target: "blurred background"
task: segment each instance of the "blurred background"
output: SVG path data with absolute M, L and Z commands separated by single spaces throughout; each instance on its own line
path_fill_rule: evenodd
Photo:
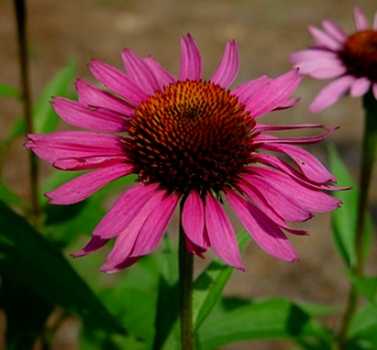
M 77 61 L 77 76 L 94 83 L 87 66 L 91 59 L 95 58 L 122 69 L 121 50 L 126 47 L 143 56 L 151 54 L 166 68 L 174 74 L 178 74 L 180 59 L 180 36 L 190 32 L 197 42 L 203 56 L 203 78 L 210 78 L 218 64 L 227 41 L 234 38 L 238 43 L 241 59 L 240 72 L 234 86 L 264 74 L 275 77 L 291 69 L 288 57 L 291 52 L 304 49 L 313 42 L 306 30 L 308 24 L 319 26 L 323 18 L 334 19 L 348 34 L 355 31 L 351 7 L 356 3 L 365 12 L 371 25 L 374 13 L 377 9 L 375 0 L 356 1 L 240 0 L 98 0 L 62 1 L 34 0 L 28 2 L 28 26 L 32 96 L 35 100 L 49 80 L 73 58 Z M 283 297 L 295 301 L 306 301 L 343 306 L 348 292 L 348 283 L 342 272 L 343 264 L 334 247 L 330 229 L 330 215 L 318 213 L 315 218 L 299 226 L 311 232 L 309 237 L 292 237 L 292 241 L 302 259 L 299 263 L 289 264 L 273 259 L 252 242 L 243 257 L 247 272 L 235 272 L 225 291 L 226 295 L 233 295 L 250 298 Z M 293 96 L 302 98 L 300 103 L 292 109 L 271 114 L 263 119 L 263 123 L 280 124 L 322 123 L 342 127 L 328 140 L 336 144 L 344 161 L 356 180 L 359 164 L 360 144 L 363 127 L 363 115 L 360 99 L 345 98 L 335 105 L 318 114 L 310 114 L 307 109 L 316 94 L 326 83 L 305 78 Z M 9 0 L 1 0 L 0 8 L 0 83 L 19 87 L 19 76 L 13 2 Z M 7 185 L 24 198 L 28 197 L 28 183 L 23 179 L 27 169 L 26 149 L 22 146 L 24 139 L 19 139 L 12 147 L 5 161 L 4 175 Z M 0 138 L 5 136 L 21 111 L 21 106 L 15 99 L 2 98 L 0 110 Z M 54 349 L 77 349 L 77 321 L 65 325 L 58 334 Z M 234 344 L 223 348 L 228 350 L 245 349 L 291 349 L 291 343 L 265 341 Z M 307 148 L 327 165 L 327 141 Z M 371 204 L 375 221 L 377 212 L 377 186 L 374 180 Z M 377 253 L 375 248 L 366 271 L 371 272 L 376 263 Z M 338 327 L 338 318 L 330 318 L 326 320 L 329 327 Z M 46 164 L 42 164 L 42 176 L 55 171 Z M 88 266 L 90 276 L 99 270 L 99 265 Z M 0 337 L 4 335 L 4 319 L 1 323 Z M 80 264 L 81 260 L 74 260 L 73 265 Z

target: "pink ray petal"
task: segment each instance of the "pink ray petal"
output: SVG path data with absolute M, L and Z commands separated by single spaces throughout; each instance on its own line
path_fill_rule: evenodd
M 110 182 L 123 176 L 130 174 L 132 170 L 132 165 L 128 164 L 118 164 L 116 165 L 104 168 L 82 175 L 45 194 L 49 198 L 51 199 L 50 204 L 72 204 L 83 200 Z
M 127 75 L 131 81 L 147 94 L 152 96 L 156 90 L 160 90 L 160 86 L 157 81 L 154 75 L 151 71 L 149 67 L 144 61 L 144 60 L 130 50 L 126 49 L 122 51 L 122 57 L 125 68 L 127 72 Z
M 101 267 L 101 271 L 107 272 L 112 270 L 129 258 L 142 228 L 148 218 L 161 204 L 166 194 L 166 191 L 156 191 L 149 201 L 147 201 L 143 208 L 139 211 L 133 219 L 118 236 L 114 244 L 113 248 L 106 261 Z M 150 235 L 154 235 L 152 231 Z
M 158 184 L 145 185 L 141 183 L 130 188 L 120 197 L 118 199 L 110 209 L 94 230 L 92 234 L 94 236 L 98 236 L 104 239 L 108 239 L 113 238 L 121 234 L 126 229 L 128 225 L 131 225 L 134 219 L 143 209 L 157 190 Z
M 307 128 L 311 129 L 312 128 L 319 128 L 327 130 L 331 129 L 324 124 L 306 124 L 286 125 L 268 125 L 257 123 L 255 127 L 255 129 L 261 132 L 274 131 L 292 130 L 299 129 Z
M 92 237 L 88 244 L 82 249 L 79 251 L 75 253 L 72 253 L 71 256 L 74 257 L 74 258 L 83 256 L 89 254 L 98 250 L 104 246 L 110 240 L 106 239 L 102 239 L 98 237 Z
M 280 189 L 285 195 L 294 197 L 299 203 L 310 211 L 319 212 L 327 212 L 339 208 L 341 201 L 318 190 L 314 190 L 287 175 L 277 171 L 265 168 L 255 167 L 255 173 L 263 176 L 266 182 L 275 187 L 279 187 Z
M 372 84 L 370 80 L 369 79 L 365 77 L 363 77 L 356 79 L 352 84 L 350 90 L 350 96 L 353 97 L 359 97 L 365 94 L 369 89 Z
M 194 254 L 198 256 L 203 259 L 204 259 L 204 255 L 203 253 L 207 250 L 205 250 L 202 248 L 197 246 L 186 237 L 188 236 L 185 236 L 185 244 L 188 251 L 192 254 Z
M 289 57 L 289 61 L 294 64 L 298 64 L 305 61 L 309 60 L 326 59 L 333 59 L 337 58 L 337 57 L 336 53 L 322 49 L 308 49 L 306 50 L 299 51 L 292 53 Z
M 129 257 L 119 264 L 111 268 L 104 268 L 104 264 L 102 267 L 101 265 L 100 271 L 109 274 L 118 272 L 129 267 L 133 265 L 141 259 L 143 257 L 139 256 L 141 257 Z
M 120 137 L 113 135 L 95 133 L 79 131 L 65 131 L 61 132 L 56 132 L 48 134 L 31 134 L 27 135 L 30 140 L 24 144 L 41 158 L 50 163 L 54 163 L 60 159 L 95 157 L 100 155 L 103 157 L 125 157 L 124 151 L 123 151 Z
M 273 111 L 278 110 L 288 109 L 294 107 L 300 100 L 300 98 L 292 98 L 294 99 L 287 100 L 281 104 L 276 108 Z
M 353 8 L 354 15 L 354 19 L 357 30 L 360 31 L 366 30 L 368 29 L 368 25 L 367 20 L 364 14 L 359 7 L 355 5 Z
M 126 123 L 126 119 L 121 117 L 116 113 L 104 110 L 94 110 L 90 109 L 78 102 L 63 98 L 56 97 L 52 104 L 57 114 L 68 123 L 74 126 L 85 128 L 96 131 L 111 132 L 120 132 L 124 131 Z
M 328 34 L 317 28 L 309 25 L 308 30 L 316 42 L 317 43 L 329 49 L 334 51 L 338 51 L 342 49 L 343 45 L 338 41 Z
M 129 116 L 129 117 L 134 115 L 134 107 L 126 101 L 107 92 L 95 87 L 80 79 L 78 79 L 75 84 L 78 91 L 78 98 L 81 103 L 87 105 L 91 107 L 99 107 L 111 110 L 119 113 L 122 115 Z
M 149 66 L 157 81 L 160 87 L 160 90 L 163 90 L 163 87 L 166 86 L 171 85 L 169 84 L 174 83 L 177 81 L 175 77 L 161 66 L 152 56 L 149 56 L 144 59 L 145 63 Z
M 343 43 L 347 40 L 348 36 L 341 27 L 337 25 L 337 24 L 330 20 L 325 19 L 322 21 L 322 25 L 325 30 L 328 34 L 332 36 L 332 38 L 333 38 L 341 43 Z
M 304 149 L 292 145 L 282 144 L 266 144 L 262 147 L 271 151 L 288 154 L 294 161 L 306 177 L 310 180 L 319 183 L 332 182 L 336 182 L 336 180 L 332 174 L 312 155 Z
M 286 220 L 293 222 L 302 222 L 307 220 L 313 217 L 309 210 L 302 205 L 299 201 L 297 201 L 293 195 L 288 195 L 279 188 L 273 184 L 262 177 L 254 174 L 243 174 L 242 178 L 251 188 L 258 190 L 268 203 L 270 207 L 274 208 L 274 211 L 281 217 Z
M 300 63 L 298 66 L 300 70 L 300 73 L 309 75 L 310 77 L 318 79 L 327 79 L 336 77 L 345 73 L 347 70 L 346 68 L 340 60 L 336 58 L 330 60 L 328 59 L 307 60 Z
M 146 99 L 146 93 L 137 86 L 123 73 L 117 69 L 102 62 L 95 60 L 93 60 L 89 68 L 96 79 L 100 81 L 110 90 L 116 93 L 135 106 Z
M 272 143 L 287 144 L 312 144 L 317 143 L 325 139 L 330 135 L 336 130 L 339 128 L 337 127 L 334 128 L 326 130 L 328 131 L 322 135 L 305 137 L 285 138 L 279 138 L 274 136 L 261 134 L 254 137 L 254 140 L 253 140 L 255 144 L 262 143 L 261 148 L 265 148 L 269 146 L 267 145 Z
M 299 261 L 299 257 L 290 243 L 282 231 L 264 214 L 249 202 L 233 191 L 229 190 L 226 195 L 233 209 L 246 229 L 258 245 L 269 254 L 281 260 L 289 262 Z
M 273 80 L 260 89 L 246 104 L 246 109 L 250 111 L 252 117 L 257 118 L 266 113 L 278 107 L 287 100 L 290 96 L 295 90 L 302 79 L 302 75 L 298 74 L 298 69 L 293 69 L 287 73 Z
M 222 260 L 229 265 L 241 270 L 245 269 L 241 259 L 235 234 L 228 217 L 221 205 L 212 194 L 211 192 L 208 192 L 206 197 L 205 210 L 205 217 L 208 236 L 214 251 L 220 258 Z
M 326 108 L 330 106 L 339 100 L 349 89 L 352 84 L 356 78 L 353 76 L 347 75 L 343 76 L 324 87 L 317 95 L 314 100 L 309 107 L 309 110 L 313 113 L 321 111 Z
M 202 62 L 200 52 L 194 40 L 190 34 L 187 34 L 187 36 L 181 38 L 181 63 L 179 77 L 180 81 L 190 80 L 197 81 L 201 79 L 202 71 Z
M 131 257 L 143 256 L 149 254 L 157 248 L 170 222 L 181 195 L 175 194 L 168 194 L 149 216 L 142 227 L 139 233 L 134 246 L 132 250 Z
M 231 93 L 232 95 L 237 96 L 240 102 L 244 104 L 246 104 L 249 99 L 255 94 L 263 87 L 267 85 L 267 83 L 271 81 L 272 79 L 266 76 L 262 76 L 260 77 L 243 83 L 234 89 Z
M 127 161 L 127 157 L 123 156 L 100 156 L 76 158 L 60 159 L 57 160 L 52 164 L 56 169 L 68 171 L 66 170 L 78 171 L 87 170 L 97 168 L 102 168 L 116 165 L 117 164 L 123 163 Z
M 219 66 L 216 71 L 211 80 L 214 84 L 218 84 L 224 88 L 228 88 L 232 83 L 237 76 L 239 69 L 239 58 L 238 49 L 235 41 L 231 41 L 227 43 L 222 59 Z
M 316 182 L 310 180 L 286 162 L 276 157 L 270 155 L 264 154 L 254 154 L 253 157 L 254 161 L 278 170 L 288 175 L 306 186 L 310 188 L 321 190 L 331 191 L 344 190 L 350 189 L 350 187 L 338 187 Z M 246 172 L 248 170 L 253 171 L 253 167 L 245 167 Z
M 202 248 L 207 251 L 209 242 L 204 239 L 204 204 L 202 199 L 200 195 L 195 191 L 191 191 L 189 195 L 185 201 L 182 212 L 182 224 L 185 234 L 189 239 L 193 243 L 197 246 Z
M 308 231 L 292 229 L 288 227 L 284 219 L 276 212 L 275 208 L 271 206 L 261 192 L 255 188 L 250 186 L 247 181 L 243 181 L 236 184 L 236 188 L 242 193 L 246 195 L 250 200 L 258 206 L 261 211 L 265 213 L 268 217 L 280 227 L 289 232 L 293 234 L 300 235 L 306 235 Z
M 374 16 L 373 27 L 374 30 L 377 30 L 377 11 Z

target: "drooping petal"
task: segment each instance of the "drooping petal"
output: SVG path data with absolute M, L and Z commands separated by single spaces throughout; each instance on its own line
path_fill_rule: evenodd
M 105 185 L 116 179 L 131 173 L 132 169 L 132 165 L 128 164 L 116 164 L 118 165 L 111 166 L 87 173 L 74 179 L 47 193 L 45 196 L 51 199 L 50 204 L 71 204 L 76 203 L 88 197 Z
M 310 180 L 319 183 L 332 182 L 336 182 L 336 180 L 332 174 L 312 155 L 304 149 L 292 145 L 282 144 L 276 144 L 264 144 L 263 147 L 268 150 L 281 153 L 285 153 L 291 157 L 306 177 Z
M 246 105 L 246 109 L 250 111 L 250 113 L 253 118 L 257 118 L 266 113 L 278 107 L 288 99 L 295 90 L 302 79 L 302 75 L 298 74 L 298 69 L 294 69 L 289 72 L 269 82 L 263 87 L 248 101 Z
M 350 90 L 350 96 L 353 97 L 359 97 L 365 94 L 369 89 L 372 84 L 370 80 L 369 79 L 365 77 L 363 77 L 356 79 L 352 84 Z
M 350 187 L 341 187 L 331 186 L 327 184 L 322 183 L 314 182 L 309 179 L 304 175 L 298 171 L 288 163 L 274 156 L 266 154 L 254 154 L 253 156 L 255 163 L 260 163 L 278 170 L 292 177 L 310 188 L 321 190 L 331 191 L 344 190 L 350 189 Z M 251 167 L 245 167 L 245 170 L 247 170 Z M 249 169 L 252 171 L 254 169 Z
M 105 263 L 101 267 L 101 271 L 110 272 L 127 259 L 129 258 L 139 234 L 148 217 L 160 206 L 167 192 L 158 190 L 153 195 L 138 212 L 133 219 L 120 234 L 115 241 L 114 246 Z M 152 231 L 151 235 L 153 235 Z
M 265 148 L 267 144 L 276 143 L 283 144 L 287 143 L 288 144 L 313 144 L 321 141 L 325 139 L 330 135 L 336 130 L 338 129 L 337 127 L 329 129 L 325 126 L 322 126 L 322 128 L 327 129 L 326 133 L 317 136 L 299 137 L 279 138 L 274 136 L 268 135 L 260 134 L 254 137 L 254 144 L 262 143 L 261 148 Z M 284 130 L 284 125 L 282 129 L 278 127 L 274 130 Z M 260 128 L 256 128 L 257 131 Z
M 211 80 L 214 84 L 218 84 L 224 88 L 228 88 L 232 83 L 237 76 L 239 68 L 239 60 L 238 49 L 235 41 L 231 41 L 227 43 L 221 62 L 219 66 L 216 71 Z
M 98 236 L 104 239 L 108 239 L 116 237 L 124 231 L 129 224 L 130 226 L 134 219 L 143 209 L 148 202 L 154 195 L 158 188 L 158 184 L 145 185 L 141 183 L 130 188 L 120 197 L 118 199 L 93 231 L 93 236 Z
M 72 253 L 71 256 L 77 258 L 75 257 L 80 257 L 91 253 L 96 251 L 103 247 L 105 245 L 106 245 L 109 240 L 107 239 L 102 239 L 98 237 L 92 237 L 88 244 L 82 249 L 79 251 L 75 253 Z
M 122 117 L 118 114 L 110 111 L 90 109 L 78 102 L 63 98 L 56 97 L 52 104 L 57 114 L 68 123 L 74 126 L 85 128 L 96 131 L 111 132 L 123 132 L 128 119 Z
M 190 80 L 197 81 L 201 79 L 202 71 L 202 62 L 200 52 L 194 40 L 190 34 L 187 34 L 187 36 L 181 38 L 181 63 L 179 77 L 179 81 Z
M 328 49 L 335 51 L 341 50 L 343 46 L 339 41 L 334 39 L 333 37 L 319 29 L 315 27 L 309 25 L 308 30 L 314 39 L 318 44 L 323 46 L 327 48 Z
M 221 205 L 212 194 L 211 192 L 208 192 L 206 196 L 205 211 L 206 226 L 209 239 L 215 253 L 226 263 L 238 269 L 244 270 L 244 266 L 241 260 L 236 238 L 234 231 L 227 215 Z
M 160 90 L 160 87 L 155 77 L 148 66 L 143 59 L 130 50 L 126 49 L 122 51 L 122 57 L 127 74 L 128 77 L 131 81 L 148 95 L 153 95 L 155 90 Z
M 258 245 L 269 254 L 281 260 L 291 262 L 298 261 L 299 257 L 290 243 L 282 231 L 264 214 L 249 202 L 233 191 L 229 190 L 226 195 L 233 209 L 246 229 Z
M 120 136 L 78 131 L 68 131 L 66 132 L 56 132 L 48 134 L 31 134 L 27 135 L 30 140 L 24 144 L 41 158 L 50 163 L 54 163 L 60 159 L 95 157 L 101 156 L 105 158 L 108 157 L 115 157 L 126 158 L 122 146 Z
M 373 27 L 374 30 L 377 30 L 377 11 L 374 16 Z
M 268 217 L 280 227 L 289 232 L 293 234 L 300 235 L 306 235 L 308 231 L 302 230 L 298 230 L 288 227 L 284 219 L 277 213 L 275 208 L 271 206 L 261 192 L 255 188 L 249 185 L 245 180 L 241 182 L 237 183 L 235 187 L 242 193 L 247 196 L 250 200 L 258 206 L 261 211 L 265 213 Z
M 269 204 L 279 216 L 286 220 L 293 222 L 301 222 L 305 221 L 309 219 L 313 216 L 308 209 L 303 206 L 300 202 L 296 200 L 294 196 L 284 193 L 281 189 L 277 187 L 272 183 L 267 181 L 263 177 L 253 174 L 245 174 L 241 177 L 250 187 L 254 188 L 254 193 L 257 189 L 261 195 L 263 195 L 266 200 Z
M 124 100 L 107 92 L 95 87 L 80 79 L 78 79 L 75 84 L 78 91 L 78 98 L 81 103 L 91 107 L 101 108 L 110 110 L 126 116 L 130 117 L 134 115 L 134 108 L 131 104 Z
M 157 81 L 160 87 L 160 90 L 163 90 L 163 87 L 176 82 L 176 78 L 170 73 L 161 66 L 152 56 L 149 56 L 144 59 L 145 63 L 149 66 Z
M 100 81 L 110 90 L 116 93 L 135 106 L 137 106 L 141 102 L 146 99 L 146 93 L 137 86 L 123 73 L 115 68 L 97 60 L 93 60 L 91 65 L 89 68 L 96 79 Z
M 288 196 L 292 197 L 308 210 L 312 212 L 328 212 L 338 208 L 342 202 L 341 201 L 318 190 L 315 190 L 297 181 L 293 178 L 285 174 L 270 169 L 259 167 L 255 167 L 255 173 L 264 177 L 264 180 L 272 186 L 279 188 L 281 192 Z
M 204 254 L 203 253 L 207 250 L 205 250 L 202 248 L 197 246 L 192 242 L 189 240 L 187 236 L 185 236 L 185 244 L 188 251 L 192 254 L 194 254 L 198 256 L 203 259 L 204 258 Z
M 333 38 L 341 43 L 343 43 L 347 40 L 348 36 L 341 27 L 337 25 L 337 24 L 330 20 L 325 19 L 325 20 L 322 21 L 322 25 L 325 30 L 328 34 L 332 36 L 332 38 Z
M 355 25 L 358 31 L 368 30 L 368 25 L 367 20 L 364 14 L 359 7 L 355 5 L 353 8 Z
M 182 212 L 182 224 L 185 234 L 189 239 L 193 243 L 197 246 L 202 248 L 206 250 L 208 249 L 208 243 L 204 236 L 204 204 L 202 199 L 198 192 L 192 190 L 189 195 L 185 201 Z
M 155 209 L 146 220 L 139 233 L 134 246 L 132 250 L 131 257 L 143 256 L 149 254 L 156 249 L 162 238 L 171 219 L 181 195 L 175 194 L 168 194 L 162 201 Z
M 339 100 L 349 89 L 352 84 L 356 78 L 353 76 L 347 75 L 343 76 L 324 87 L 317 95 L 314 100 L 309 107 L 309 110 L 314 113 L 314 112 L 318 112 L 330 106 Z
M 115 273 L 127 268 L 131 266 L 137 262 L 143 257 L 140 256 L 138 257 L 129 257 L 124 260 L 124 261 L 117 265 L 112 268 L 104 268 L 104 264 L 102 267 L 101 265 L 100 271 L 103 272 L 110 274 L 111 273 Z

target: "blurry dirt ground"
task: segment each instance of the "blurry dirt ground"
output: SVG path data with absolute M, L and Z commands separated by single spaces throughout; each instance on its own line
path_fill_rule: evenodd
M 312 42 L 305 29 L 308 24 L 319 26 L 322 18 L 332 18 L 350 34 L 354 31 L 351 8 L 356 2 L 367 13 L 370 23 L 377 8 L 375 0 L 355 1 L 346 0 L 340 1 L 257 0 L 253 1 L 241 0 L 96 0 L 64 1 L 34 0 L 28 2 L 29 34 L 31 57 L 32 95 L 35 100 L 48 81 L 74 57 L 78 63 L 78 76 L 93 81 L 86 66 L 93 57 L 120 68 L 122 67 L 120 53 L 124 47 L 130 48 L 143 57 L 151 53 L 170 72 L 178 73 L 180 53 L 179 39 L 182 34 L 191 33 L 199 45 L 203 59 L 204 78 L 210 78 L 219 63 L 226 41 L 235 38 L 239 46 L 241 59 L 240 73 L 234 85 L 261 75 L 277 76 L 292 68 L 287 59 L 291 52 L 303 49 Z M 236 272 L 226 289 L 226 294 L 252 298 L 283 297 L 295 301 L 307 301 L 344 306 L 348 285 L 342 271 L 343 265 L 335 251 L 330 233 L 329 214 L 321 214 L 300 226 L 311 232 L 309 237 L 292 237 L 292 241 L 301 257 L 301 263 L 289 264 L 271 258 L 252 242 L 243 258 L 247 269 L 246 273 Z M 360 99 L 345 98 L 334 106 L 313 116 L 307 110 L 309 104 L 324 83 L 305 78 L 295 93 L 295 97 L 302 97 L 299 105 L 290 110 L 276 113 L 264 118 L 263 123 L 280 124 L 323 123 L 333 126 L 338 125 L 342 128 L 330 137 L 331 141 L 336 143 L 348 167 L 357 179 L 363 117 Z M 18 86 L 19 76 L 16 60 L 17 55 L 13 6 L 11 0 L 1 0 L 0 8 L 0 83 Z M 27 198 L 28 188 L 23 176 L 27 170 L 26 151 L 22 145 L 25 140 L 21 139 L 13 146 L 6 160 L 4 171 L 6 183 L 23 197 Z M 3 98 L 0 107 L 0 137 L 4 137 L 20 111 L 20 107 L 16 101 Z M 292 349 L 292 344 L 287 342 L 260 341 L 235 344 L 224 348 L 228 350 L 254 349 L 258 350 L 279 349 Z M 54 349 L 77 350 L 75 322 L 59 331 Z M 327 164 L 326 141 L 319 145 L 312 146 L 308 149 Z M 376 215 L 377 190 L 375 180 L 372 190 L 372 207 Z M 376 250 L 366 270 L 375 274 Z M 329 327 L 337 327 L 337 319 L 329 319 Z M 53 170 L 43 164 L 44 172 Z

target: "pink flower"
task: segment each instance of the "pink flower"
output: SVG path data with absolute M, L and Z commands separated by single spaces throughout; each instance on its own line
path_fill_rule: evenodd
M 128 49 L 124 50 L 122 56 L 127 74 L 98 61 L 93 61 L 90 68 L 94 76 L 114 93 L 106 92 L 78 79 L 77 84 L 79 102 L 57 97 L 52 103 L 56 111 L 67 123 L 96 132 L 76 131 L 57 132 L 44 135 L 27 135 L 31 139 L 25 144 L 40 157 L 62 170 L 82 170 L 98 168 L 75 179 L 46 194 L 53 204 L 71 204 L 83 200 L 111 181 L 130 174 L 137 174 L 137 184 L 122 194 L 92 233 L 92 238 L 88 245 L 73 256 L 80 256 L 96 251 L 112 239 L 116 238 L 113 248 L 101 270 L 107 272 L 115 272 L 132 265 L 143 256 L 156 250 L 177 206 L 181 202 L 181 222 L 189 251 L 200 256 L 211 247 L 224 262 L 239 269 L 244 269 L 240 256 L 234 231 L 222 204 L 226 198 L 254 240 L 268 253 L 279 259 L 291 262 L 299 258 L 283 231 L 300 235 L 307 232 L 288 227 L 287 221 L 300 222 L 310 219 L 313 212 L 327 212 L 339 207 L 340 201 L 322 192 L 336 189 L 326 184 L 336 179 L 310 154 L 296 145 L 319 142 L 333 132 L 322 125 L 267 126 L 255 121 L 269 111 L 294 106 L 298 100 L 288 100 L 302 78 L 295 69 L 273 80 L 265 76 L 243 83 L 233 90 L 228 90 L 238 73 L 239 61 L 237 46 L 234 41 L 228 43 L 219 66 L 209 81 L 202 81 L 201 55 L 192 37 L 188 35 L 181 40 L 181 65 L 178 79 L 165 70 L 151 57 L 141 58 Z M 320 136 L 293 138 L 270 136 L 267 132 L 303 128 L 324 128 L 327 132 Z M 284 154 L 292 159 L 296 167 L 275 156 L 262 151 Z
M 345 94 L 349 91 L 351 97 L 359 97 L 367 93 L 372 86 L 374 97 L 377 99 L 377 12 L 375 15 L 373 29 L 368 29 L 367 21 L 365 16 L 356 5 L 353 10 L 357 32 L 351 35 L 347 35 L 340 27 L 330 20 L 322 20 L 323 31 L 317 28 L 310 26 L 308 29 L 316 44 L 308 49 L 293 53 L 290 57 L 290 61 L 300 68 L 300 72 L 308 75 L 313 78 L 320 79 L 337 78 L 321 90 L 311 104 L 309 108 L 311 112 L 318 112 L 328 107 L 336 102 Z

